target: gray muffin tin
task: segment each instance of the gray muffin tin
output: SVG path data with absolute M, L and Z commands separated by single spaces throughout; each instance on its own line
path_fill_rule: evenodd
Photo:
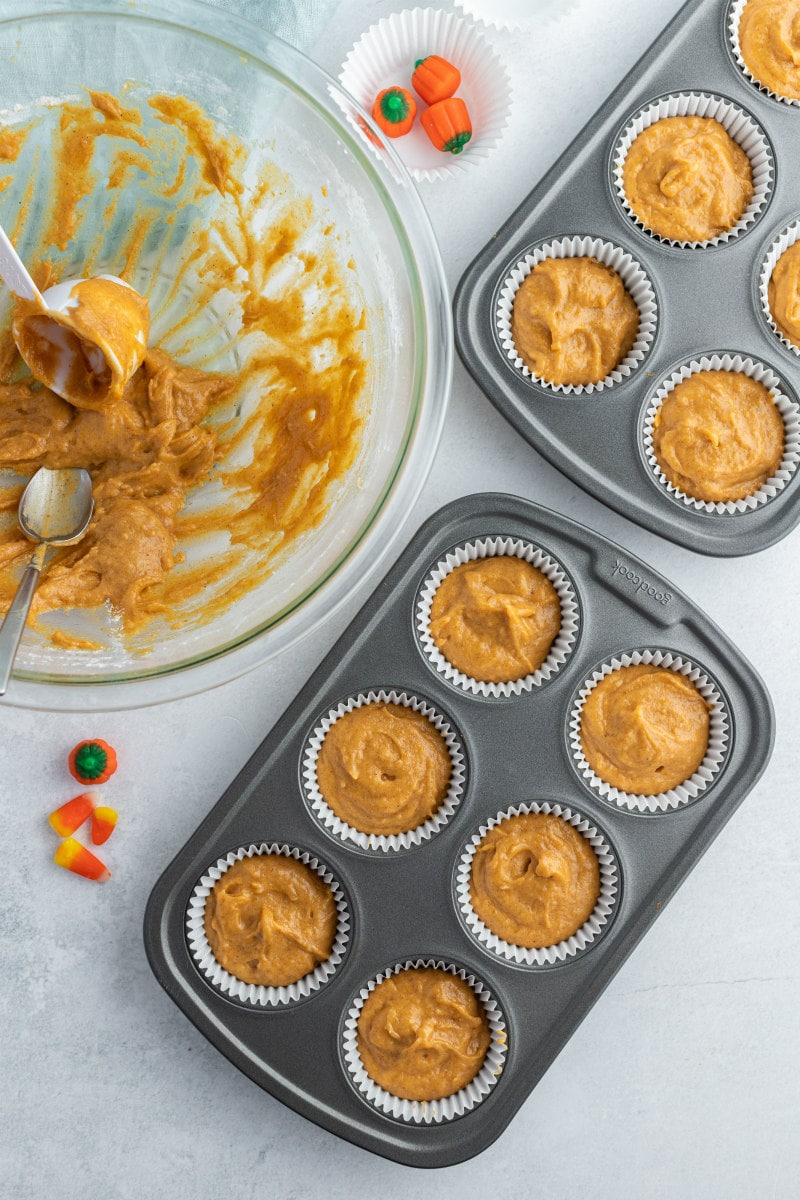
M 161 985 L 201 1032 L 254 1082 L 315 1123 L 371 1151 L 406 1164 L 431 1167 L 452 1164 L 480 1152 L 498 1136 L 675 890 L 759 778 L 772 752 L 772 703 L 758 675 L 720 630 L 668 581 L 620 547 L 569 519 L 519 498 L 485 493 L 456 500 L 429 518 L 267 737 L 155 885 L 145 914 L 144 935 L 149 961 Z M 388 966 L 424 957 L 464 968 L 485 984 L 504 1015 L 508 1041 L 504 1068 L 491 1092 L 470 1112 L 440 1124 L 412 1124 L 380 1112 L 358 1093 L 345 1066 L 342 1048 L 343 1021 L 360 989 Z M 258 1008 L 228 998 L 207 981 L 192 957 L 187 938 L 187 910 L 194 888 L 216 860 L 241 847 L 261 842 L 286 844 L 314 856 L 330 870 L 345 892 L 352 925 L 342 962 L 319 991 L 299 1001 L 274 1008 Z M 456 731 L 467 761 L 463 799 L 446 825 L 417 848 L 379 854 L 356 849 L 325 829 L 304 800 L 301 772 L 306 740 L 324 715 L 345 698 L 384 687 L 427 699 Z M 580 776 L 569 753 L 568 720 L 577 693 L 597 665 L 631 648 L 669 649 L 695 662 L 718 687 L 730 720 L 730 742 L 723 766 L 704 792 L 682 808 L 657 815 L 634 815 L 599 797 Z M 576 810 L 598 829 L 617 856 L 620 886 L 611 919 L 590 947 L 561 963 L 539 967 L 515 966 L 479 944 L 460 917 L 456 897 L 456 867 L 471 837 L 492 817 L 513 805 L 545 800 Z M 416 600 L 423 583 L 449 550 L 478 537 L 516 537 L 541 548 L 559 563 L 575 587 L 581 622 L 572 652 L 551 679 L 514 698 L 479 698 L 447 682 L 423 654 L 414 622 Z
M 590 494 L 646 528 L 700 553 L 722 556 L 744 555 L 763 549 L 788 534 L 800 519 L 800 471 L 773 500 L 748 513 L 720 514 L 692 510 L 661 487 L 646 462 L 640 432 L 647 401 L 678 365 L 703 355 L 730 352 L 762 362 L 773 370 L 790 400 L 798 400 L 800 361 L 766 324 L 757 295 L 757 274 L 767 251 L 777 234 L 800 213 L 800 109 L 773 99 L 748 80 L 736 62 L 728 39 L 729 0 L 689 0 L 560 158 L 481 251 L 460 279 L 454 301 L 456 344 L 465 365 L 496 408 L 549 461 Z M 495 313 L 503 281 L 529 250 L 547 241 L 575 235 L 598 237 L 626 250 L 644 269 L 657 295 L 658 325 L 649 354 L 628 377 L 597 394 L 556 394 L 523 375 L 507 357 L 496 330 Z M 776 174 L 767 204 L 751 227 L 727 243 L 708 248 L 678 248 L 644 232 L 623 209 L 612 184 L 612 156 L 617 139 L 630 118 L 651 101 L 669 93 L 706 92 L 734 102 L 752 116 L 771 142 Z

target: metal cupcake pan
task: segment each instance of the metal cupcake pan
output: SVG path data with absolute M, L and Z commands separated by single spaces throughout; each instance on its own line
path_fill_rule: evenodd
M 800 108 L 777 102 L 748 79 L 736 61 L 728 32 L 732 0 L 689 0 L 571 145 L 480 252 L 461 278 L 454 300 L 456 344 L 465 365 L 493 404 L 532 446 L 580 487 L 640 525 L 700 553 L 728 557 L 756 552 L 786 536 L 800 520 L 800 482 L 796 476 L 778 480 L 766 502 L 737 511 L 712 511 L 680 502 L 655 474 L 648 461 L 642 413 L 678 363 L 724 354 L 751 359 L 772 370 L 792 405 L 800 399 L 800 358 L 770 325 L 759 292 L 760 275 L 771 246 L 800 217 Z M 717 97 L 728 109 L 740 110 L 765 137 L 771 177 L 758 211 L 738 232 L 709 246 L 677 246 L 649 233 L 625 210 L 615 182 L 615 159 L 620 140 L 631 121 L 661 98 L 687 95 Z M 555 391 L 523 370 L 506 344 L 508 283 L 547 245 L 581 237 L 611 244 L 634 259 L 653 287 L 657 312 L 656 329 L 643 356 L 622 378 L 598 388 Z
M 152 968 L 166 991 L 209 1040 L 261 1087 L 319 1125 L 371 1151 L 406 1164 L 431 1167 L 453 1164 L 480 1152 L 499 1135 L 661 909 L 761 775 L 769 759 L 774 733 L 771 701 L 758 675 L 719 629 L 658 572 L 586 527 L 522 499 L 485 493 L 456 500 L 428 519 L 312 677 L 154 887 L 145 916 L 145 944 Z M 383 690 L 420 698 L 449 724 L 464 754 L 463 793 L 448 820 L 416 844 L 377 854 L 337 835 L 316 813 L 305 796 L 304 758 L 315 729 L 345 700 Z M 417 622 L 419 596 L 426 582 L 455 549 L 471 543 L 534 546 L 560 565 L 575 594 L 581 617 L 570 652 L 549 678 L 517 694 L 489 695 L 467 691 L 439 668 L 422 646 Z M 216 985 L 193 951 L 197 936 L 196 889 L 215 865 L 247 846 L 278 845 L 308 856 L 339 883 L 349 923 L 339 962 L 321 986 L 282 1004 L 246 1004 Z M 660 811 L 629 810 L 590 785 L 575 760 L 570 727 L 575 701 L 601 663 L 640 654 L 700 672 L 720 696 L 726 718 L 724 746 L 716 768 L 683 804 Z M 350 1018 L 360 995 L 379 975 L 401 963 L 434 960 L 481 983 L 503 1031 L 502 1067 L 489 1089 L 477 1089 L 469 1104 L 429 1112 L 424 1104 L 382 1106 L 366 1095 L 353 1075 Z M 464 917 L 463 860 L 476 835 L 501 813 L 539 807 L 561 814 L 594 837 L 613 867 L 603 909 L 587 935 L 553 954 L 508 956 Z

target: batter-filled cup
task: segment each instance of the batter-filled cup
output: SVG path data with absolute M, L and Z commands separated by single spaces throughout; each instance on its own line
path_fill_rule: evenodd
M 728 11 L 727 28 L 729 41 L 734 58 L 745 77 L 763 93 L 786 105 L 800 107 L 800 98 L 782 94 L 779 90 L 757 77 L 745 60 L 740 39 L 740 23 L 748 0 L 734 0 Z M 770 31 L 777 31 L 773 13 L 765 12 L 765 28 L 770 27 Z M 800 31 L 798 31 L 798 50 L 800 50 Z
M 558 561 L 546 552 L 530 543 L 514 537 L 494 537 L 477 539 L 455 547 L 436 566 L 426 579 L 419 593 L 415 608 L 415 625 L 421 648 L 430 664 L 449 682 L 466 692 L 486 697 L 503 698 L 520 694 L 540 685 L 554 676 L 567 660 L 576 642 L 580 623 L 580 610 L 576 593 L 572 582 Z M 476 679 L 455 667 L 438 647 L 430 630 L 431 610 L 438 588 L 452 571 L 466 563 L 502 556 L 518 558 L 538 569 L 551 583 L 558 597 L 561 615 L 560 627 L 545 658 L 535 670 L 516 679 L 498 682 Z
M 625 213 L 641 230 L 662 243 L 682 248 L 705 249 L 728 243 L 750 228 L 766 208 L 774 180 L 774 157 L 765 133 L 750 114 L 732 102 L 708 93 L 687 92 L 668 95 L 655 100 L 634 114 L 628 121 L 616 141 L 612 155 L 612 179 L 616 195 Z M 634 210 L 627 196 L 624 179 L 625 164 L 628 154 L 639 135 L 662 120 L 676 117 L 696 117 L 714 119 L 746 155 L 750 163 L 753 193 L 738 219 L 730 229 L 704 240 L 688 240 L 670 237 L 654 232 Z M 714 187 L 709 183 L 709 201 L 713 199 Z
M 790 339 L 777 323 L 770 302 L 770 284 L 776 267 L 786 252 L 791 250 L 800 241 L 800 220 L 796 219 L 790 223 L 775 237 L 766 254 L 759 271 L 758 284 L 759 300 L 762 314 L 771 331 L 784 347 L 796 356 L 800 357 L 800 337 L 797 342 Z M 797 300 L 798 311 L 800 311 L 800 271 L 798 275 Z
M 412 1124 L 438 1124 L 458 1117 L 473 1110 L 496 1086 L 502 1074 L 508 1050 L 506 1027 L 500 1007 L 485 984 L 462 968 L 441 960 L 431 959 L 415 959 L 398 963 L 377 975 L 363 986 L 348 1009 L 344 1024 L 342 1043 L 343 1061 L 352 1081 L 362 1098 L 387 1116 Z M 368 1073 L 359 1051 L 358 1023 L 366 1001 L 383 982 L 406 971 L 433 969 L 445 972 L 463 981 L 473 992 L 488 1029 L 488 1046 L 480 1069 L 467 1084 L 451 1094 L 440 1099 L 420 1100 L 398 1097 L 377 1083 Z
M 448 721 L 427 701 L 402 691 L 380 689 L 358 694 L 343 701 L 324 716 L 307 739 L 302 759 L 302 780 L 305 797 L 311 811 L 327 831 L 351 846 L 378 854 L 409 849 L 427 841 L 448 822 L 460 803 L 464 790 L 466 774 L 465 755 L 459 739 Z M 365 832 L 341 818 L 327 802 L 321 789 L 318 774 L 319 755 L 329 731 L 342 717 L 372 704 L 400 706 L 421 715 L 439 736 L 449 758 L 449 777 L 444 795 L 435 811 L 415 827 L 398 833 Z M 414 767 L 412 762 L 407 765 L 412 772 Z
M 694 662 L 673 652 L 659 649 L 644 649 L 623 653 L 598 666 L 580 689 L 573 703 L 568 722 L 568 737 L 573 765 L 581 778 L 595 795 L 617 808 L 633 812 L 658 814 L 681 808 L 702 796 L 711 785 L 723 767 L 730 744 L 731 732 L 729 715 L 719 688 Z M 590 765 L 583 750 L 581 724 L 584 705 L 599 683 L 618 669 L 641 665 L 661 667 L 686 677 L 706 703 L 708 711 L 708 733 L 706 749 L 701 762 L 688 778 L 668 789 L 654 794 L 628 792 L 601 778 Z
M 619 894 L 620 874 L 617 859 L 606 838 L 592 822 L 568 806 L 547 802 L 533 802 L 507 808 L 481 826 L 470 840 L 459 861 L 456 878 L 456 896 L 460 914 L 467 927 L 484 948 L 506 960 L 521 966 L 542 967 L 574 959 L 595 942 L 607 930 Z M 596 857 L 599 870 L 599 893 L 592 912 L 571 935 L 547 946 L 529 947 L 516 944 L 493 932 L 474 910 L 471 893 L 471 879 L 475 855 L 488 833 L 509 819 L 530 814 L 550 814 L 570 825 L 584 838 Z
M 288 845 L 275 843 L 261 843 L 242 847 L 217 860 L 200 879 L 191 896 L 186 915 L 187 942 L 194 962 L 210 984 L 225 995 L 257 1008 L 279 1007 L 300 1000 L 318 991 L 333 975 L 343 958 L 350 935 L 351 918 L 343 890 L 329 869 L 309 853 Z M 215 885 L 235 863 L 261 855 L 282 856 L 302 864 L 315 873 L 330 890 L 336 909 L 336 928 L 330 952 L 326 958 L 295 982 L 276 987 L 246 982 L 227 971 L 217 960 L 206 935 L 205 924 L 206 905 Z
M 739 355 L 716 354 L 689 361 L 674 371 L 657 390 L 646 408 L 642 431 L 642 443 L 646 458 L 655 478 L 664 490 L 687 507 L 699 512 L 722 515 L 742 514 L 754 511 L 778 496 L 793 477 L 800 459 L 800 411 L 796 402 L 783 393 L 779 378 L 764 364 Z M 688 494 L 669 479 L 663 471 L 654 447 L 654 430 L 658 414 L 664 402 L 677 386 L 692 376 L 705 371 L 738 372 L 763 385 L 770 393 L 784 426 L 784 449 L 779 467 L 758 489 L 747 496 L 736 500 L 716 501 L 699 499 Z
M 610 242 L 588 236 L 577 235 L 549 241 L 533 248 L 518 261 L 501 285 L 495 312 L 496 333 L 503 352 L 514 368 L 537 385 L 558 394 L 575 395 L 598 393 L 621 382 L 640 366 L 652 345 L 657 325 L 657 307 L 654 289 L 640 264 L 626 251 Z M 615 272 L 638 311 L 639 321 L 633 342 L 626 354 L 599 381 L 587 384 L 553 383 L 534 373 L 526 364 L 515 342 L 512 327 L 514 303 L 519 289 L 535 267 L 549 259 L 558 259 L 583 258 L 592 259 Z

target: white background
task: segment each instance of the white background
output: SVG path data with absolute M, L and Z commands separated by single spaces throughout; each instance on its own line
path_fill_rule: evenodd
M 442 446 L 407 533 L 449 499 L 480 489 L 523 494 L 599 530 L 658 567 L 720 624 L 762 674 L 774 700 L 778 723 L 776 751 L 766 773 L 495 1145 L 471 1162 L 430 1173 L 416 1172 L 362 1152 L 304 1121 L 253 1085 L 204 1040 L 154 981 L 140 938 L 144 906 L 153 883 L 286 707 L 368 593 L 366 588 L 326 629 L 283 658 L 213 692 L 146 710 L 85 716 L 0 710 L 4 867 L 0 881 L 0 1046 L 0 1192 L 10 1197 L 58 1200 L 211 1197 L 349 1200 L 377 1196 L 592 1198 L 799 1197 L 796 1162 L 800 1085 L 798 951 L 800 855 L 797 836 L 799 530 L 770 550 L 743 560 L 707 560 L 659 539 L 603 508 L 543 462 L 503 421 L 458 363 Z M 677 0 L 585 0 L 565 5 L 559 19 L 524 35 L 490 32 L 511 73 L 517 98 L 504 139 L 493 155 L 453 181 L 420 186 L 442 249 L 450 288 L 506 215 L 518 204 L 680 6 Z M 52 866 L 55 839 L 45 815 L 72 793 L 64 763 L 72 744 L 87 736 L 103 736 L 118 748 L 121 766 L 108 796 L 121 813 L 120 827 L 104 852 L 115 878 L 98 888 Z M 359 33 L 398 5 L 345 0 L 312 55 L 334 75 Z

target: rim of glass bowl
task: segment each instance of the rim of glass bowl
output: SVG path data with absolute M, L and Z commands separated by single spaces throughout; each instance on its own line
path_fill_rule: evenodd
M 413 368 L 413 399 L 405 433 L 393 467 L 378 498 L 361 527 L 323 577 L 272 618 L 210 652 L 157 669 L 110 675 L 104 679 L 16 671 L 3 703 L 17 707 L 65 711 L 110 710 L 143 707 L 192 695 L 235 679 L 287 650 L 333 615 L 367 579 L 374 580 L 395 546 L 430 470 L 443 427 L 453 369 L 452 321 L 443 266 L 429 218 L 402 162 L 366 111 L 310 58 L 252 22 L 196 0 L 140 0 L 134 8 L 127 0 L 50 0 L 32 15 L 29 0 L 5 0 L 0 27 L 46 21 L 49 17 L 69 15 L 120 16 L 130 21 L 186 28 L 244 54 L 306 100 L 345 144 L 380 197 L 396 235 L 409 278 L 414 305 L 415 362 Z M 346 113 L 366 123 L 374 137 L 370 148 L 345 118 Z

